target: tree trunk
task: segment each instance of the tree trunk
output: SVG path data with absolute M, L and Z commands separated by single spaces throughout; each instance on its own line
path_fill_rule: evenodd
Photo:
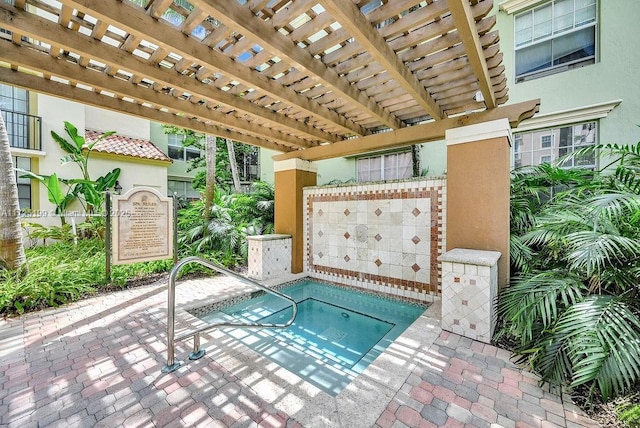
M 234 144 L 232 140 L 226 139 L 228 151 L 229 160 L 231 168 L 232 175 L 234 187 L 237 194 L 242 192 L 238 171 L 237 160 L 236 160 Z
M 0 181 L 0 266 L 10 270 L 15 270 L 21 267 L 26 261 L 23 244 L 17 184 L 10 149 L 10 145 L 7 132 L 4 121 L 0 114 L 0 174 L 3 178 Z
M 210 219 L 211 213 L 211 208 L 213 204 L 215 189 L 216 167 L 217 137 L 209 135 L 207 134 L 205 144 L 206 176 L 205 190 L 204 194 L 205 206 L 205 219 Z
M 418 145 L 412 145 L 412 167 L 413 177 L 417 177 L 421 176 L 422 170 L 421 165 L 420 150 L 420 146 Z

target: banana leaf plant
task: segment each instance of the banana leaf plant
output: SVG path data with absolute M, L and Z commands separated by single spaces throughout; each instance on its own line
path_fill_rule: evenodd
M 21 173 L 21 177 L 35 179 L 42 183 L 47 190 L 48 199 L 55 207 L 55 213 L 59 215 L 62 225 L 66 224 L 65 213 L 71 204 L 76 200 L 80 202 L 87 213 L 91 214 L 99 211 L 104 202 L 104 192 L 114 186 L 120 175 L 122 169 L 116 168 L 95 180 L 91 179 L 89 171 L 89 159 L 96 144 L 105 138 L 115 133 L 112 131 L 101 134 L 98 139 L 90 144 L 86 144 L 85 138 L 78 133 L 78 129 L 70 123 L 65 121 L 64 126 L 68 139 L 61 136 L 55 132 L 51 131 L 52 137 L 67 154 L 61 158 L 61 164 L 74 163 L 78 166 L 82 174 L 80 178 L 74 178 L 66 179 L 58 177 L 57 172 L 50 175 L 40 175 L 33 172 L 21 169 L 16 170 Z
M 35 179 L 44 185 L 47 190 L 48 201 L 55 206 L 55 214 L 59 215 L 61 220 L 62 225 L 66 225 L 66 219 L 64 215 L 70 204 L 77 199 L 77 195 L 74 191 L 73 187 L 67 186 L 66 188 L 66 192 L 62 190 L 61 183 L 64 184 L 62 180 L 55 173 L 49 176 L 45 175 L 39 175 L 27 170 L 16 168 L 16 171 L 22 174 L 20 178 L 28 178 Z
M 106 132 L 100 135 L 96 140 L 87 145 L 84 136 L 79 134 L 77 128 L 69 122 L 65 121 L 64 126 L 65 131 L 69 139 L 66 139 L 55 132 L 51 130 L 51 136 L 68 155 L 64 156 L 61 160 L 61 164 L 74 163 L 78 166 L 82 174 L 81 180 L 69 180 L 69 183 L 74 185 L 73 191 L 76 195 L 81 196 L 85 203 L 85 208 L 88 214 L 95 213 L 104 202 L 104 191 L 114 186 L 121 172 L 120 168 L 115 168 L 104 176 L 100 177 L 95 181 L 91 179 L 89 172 L 89 160 L 93 150 L 96 145 L 105 138 L 115 133 L 115 131 Z

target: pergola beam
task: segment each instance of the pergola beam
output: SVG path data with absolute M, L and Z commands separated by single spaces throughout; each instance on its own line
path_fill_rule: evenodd
M 109 20 L 117 23 L 118 27 L 130 34 L 153 43 L 166 50 L 173 52 L 194 63 L 199 63 L 208 70 L 217 71 L 230 76 L 244 85 L 257 88 L 264 94 L 299 107 L 318 120 L 329 122 L 348 132 L 353 132 L 352 127 L 343 118 L 333 111 L 310 100 L 305 96 L 285 87 L 236 61 L 224 54 L 172 28 L 169 24 L 165 24 L 147 15 L 137 8 L 120 1 L 92 0 L 60 0 L 63 4 L 77 9 L 91 11 L 92 16 L 102 20 Z M 184 24 L 182 29 L 187 34 L 207 16 L 206 12 L 199 10 L 194 10 Z M 334 141 L 338 140 L 337 136 L 326 133 L 317 135 L 324 141 Z
M 31 74 L 6 68 L 0 68 L 0 81 L 15 86 L 60 98 L 117 112 L 122 113 L 157 122 L 169 124 L 207 134 L 226 138 L 252 145 L 267 148 L 278 151 L 286 151 L 290 149 L 261 139 L 221 128 L 171 113 L 158 110 L 116 98 L 53 81 Z
M 217 126 L 236 128 L 250 135 L 266 137 L 284 146 L 292 146 L 296 148 L 307 148 L 313 146 L 310 142 L 296 138 L 276 130 L 265 128 L 257 131 L 256 127 L 245 121 L 224 113 L 212 109 L 201 103 L 194 103 L 189 100 L 181 100 L 171 95 L 156 91 L 97 71 L 84 68 L 65 59 L 56 59 L 36 50 L 10 45 L 0 50 L 0 60 L 38 72 L 51 74 L 70 81 L 74 80 L 91 87 L 98 91 L 104 90 L 122 96 L 130 97 L 140 102 L 146 102 L 157 107 L 177 111 L 206 122 L 212 122 Z
M 445 130 L 500 119 L 507 118 L 514 129 L 520 122 L 533 116 L 539 110 L 540 100 L 536 99 L 511 105 L 428 123 L 404 128 L 390 132 L 385 132 L 377 134 L 339 142 L 329 145 L 318 146 L 301 151 L 272 156 L 275 161 L 297 158 L 309 161 L 315 161 L 339 157 L 350 156 L 368 152 L 400 147 L 414 144 L 438 141 L 445 139 Z
M 490 80 L 488 68 L 478 33 L 474 31 L 476 26 L 470 4 L 468 0 L 446 0 L 455 25 L 468 57 L 474 73 L 478 80 L 478 85 L 483 96 L 486 107 L 491 109 L 496 107 L 496 98 Z
M 209 100 L 210 102 L 224 104 L 270 122 L 277 127 L 284 126 L 318 139 L 317 134 L 327 135 L 326 133 L 296 120 L 262 107 L 242 98 L 219 89 L 214 86 L 201 83 L 194 79 L 186 78 L 177 72 L 154 65 L 138 57 L 131 56 L 127 52 L 61 26 L 53 22 L 26 12 L 17 10 L 6 3 L 0 2 L 0 21 L 4 28 L 53 45 L 60 46 L 67 51 L 93 58 L 111 67 L 125 70 L 133 74 L 146 76 L 155 82 L 177 90 L 189 93 L 193 97 Z
M 234 1 L 192 0 L 195 6 L 201 8 L 209 13 L 228 27 L 233 28 L 240 32 L 246 37 L 252 38 L 255 43 L 270 51 L 293 67 L 307 71 L 313 79 L 347 101 L 352 103 L 391 128 L 396 129 L 400 128 L 404 125 L 388 111 L 383 109 L 363 93 L 347 83 L 334 71 L 300 47 L 289 38 L 279 32 L 267 21 L 257 19 L 249 9 Z M 365 135 L 369 132 L 358 125 L 358 129 L 353 131 L 359 135 Z
M 388 71 L 390 77 L 396 80 L 399 85 L 414 99 L 420 104 L 435 121 L 443 118 L 443 112 L 436 102 L 404 64 L 379 33 L 373 28 L 371 24 L 351 1 L 337 0 L 320 0 L 320 4 L 329 12 L 338 19 L 338 21 L 372 57 Z

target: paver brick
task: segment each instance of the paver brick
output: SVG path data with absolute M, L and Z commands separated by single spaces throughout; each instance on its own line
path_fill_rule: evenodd
M 422 404 L 430 404 L 434 397 L 433 394 L 426 390 L 419 387 L 414 387 L 411 392 L 410 395 L 412 398 L 416 400 Z
M 420 414 L 424 419 L 433 423 L 436 425 L 441 426 L 448 420 L 448 416 L 444 409 L 438 408 L 432 405 L 426 405 L 423 409 Z
M 395 414 L 387 409 L 380 415 L 380 416 L 376 422 L 377 425 L 381 428 L 389 428 L 392 426 L 396 419 Z
M 421 419 L 422 419 L 420 413 L 414 409 L 406 406 L 400 406 L 396 413 L 396 418 L 403 423 L 411 427 L 418 426 Z
M 16 348 L 12 355 L 0 357 L 0 413 L 3 425 L 20 428 L 41 425 L 65 428 L 72 426 L 160 426 L 164 427 L 207 426 L 219 427 L 236 426 L 282 427 L 299 428 L 300 424 L 257 395 L 243 380 L 220 365 L 215 354 L 184 365 L 175 373 L 164 375 L 159 372 L 164 363 L 166 322 L 162 286 L 146 289 L 130 290 L 77 303 L 69 307 L 29 314 L 19 319 L 0 322 L 0 348 Z M 443 331 L 432 346 L 418 351 L 417 365 L 377 418 L 376 427 L 400 427 L 471 426 L 475 428 L 498 424 L 506 428 L 515 427 L 515 422 L 544 427 L 547 423 L 570 427 L 592 423 L 574 406 L 537 385 L 538 377 L 522 370 L 510 362 L 507 351 Z M 190 351 L 188 343 L 177 344 L 177 355 L 184 357 Z M 203 335 L 204 344 L 224 336 L 217 332 Z M 15 336 L 8 340 L 3 335 L 8 322 Z

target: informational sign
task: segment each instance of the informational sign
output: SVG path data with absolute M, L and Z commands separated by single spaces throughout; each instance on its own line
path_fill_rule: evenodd
M 155 189 L 148 187 L 137 187 L 128 191 L 125 195 L 113 197 L 113 203 L 112 264 L 122 264 L 173 258 L 173 199 L 163 196 Z

